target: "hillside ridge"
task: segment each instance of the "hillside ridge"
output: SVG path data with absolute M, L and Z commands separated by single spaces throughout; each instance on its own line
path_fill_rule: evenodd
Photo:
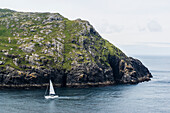
M 148 81 L 152 76 L 148 69 L 138 60 L 131 57 L 127 57 L 123 52 L 108 41 L 102 38 L 99 34 L 89 22 L 84 20 L 79 19 L 75 20 L 70 20 L 64 17 L 58 13 L 50 13 L 28 12 L 19 12 L 8 9 L 0 9 L 0 78 L 0 87 L 43 87 L 48 84 L 48 80 L 52 78 L 52 80 L 56 86 L 65 87 L 84 87 L 104 85 L 110 85 L 118 83 L 124 83 L 122 84 L 130 83 L 130 84 L 144 81 Z

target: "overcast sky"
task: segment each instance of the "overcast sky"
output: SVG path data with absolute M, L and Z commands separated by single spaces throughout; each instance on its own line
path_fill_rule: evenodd
M 115 45 L 124 51 L 126 54 L 131 56 L 136 55 L 170 55 L 170 0 L 0 0 L 0 8 L 8 8 L 19 11 L 36 12 L 57 12 L 69 19 L 73 20 L 79 18 L 89 21 L 94 27 L 102 36 L 104 38 L 108 40 Z

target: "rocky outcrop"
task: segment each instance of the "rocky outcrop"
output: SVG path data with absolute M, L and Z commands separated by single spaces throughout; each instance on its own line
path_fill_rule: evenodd
M 149 81 L 152 76 L 148 69 L 138 60 L 131 57 L 130 57 L 126 59 L 120 59 L 113 57 L 111 57 L 110 62 L 112 66 L 114 74 L 115 80 L 118 84 L 119 83 L 127 84 L 125 83 L 134 84 L 145 81 Z M 116 60 L 113 60 L 114 59 Z
M 102 38 L 89 22 L 79 19 L 71 21 L 57 13 L 30 13 L 18 12 L 7 10 L 0 9 L 0 58 L 0 87 L 12 87 L 16 88 L 37 87 L 42 87 L 47 86 L 50 78 L 56 86 L 61 87 L 85 87 L 100 86 L 118 84 L 135 84 L 141 82 L 150 80 L 152 76 L 148 69 L 138 60 L 130 57 L 127 57 L 122 51 L 106 40 Z

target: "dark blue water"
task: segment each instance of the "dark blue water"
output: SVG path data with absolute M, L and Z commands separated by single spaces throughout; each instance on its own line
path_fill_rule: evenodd
M 44 95 L 45 89 L 29 90 L 0 90 L 0 113 L 170 113 L 170 57 L 168 56 L 164 57 L 160 56 L 135 56 L 138 58 L 150 69 L 154 77 L 152 80 L 153 81 L 141 83 L 137 85 L 123 85 L 111 86 L 96 88 L 77 89 L 67 88 L 56 88 L 57 93 L 60 97 L 54 100 L 48 100 L 44 99 Z

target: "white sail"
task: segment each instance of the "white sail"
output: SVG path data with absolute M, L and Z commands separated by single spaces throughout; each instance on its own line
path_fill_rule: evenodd
M 49 94 L 53 94 L 51 95 L 55 94 L 55 93 L 52 82 L 51 81 L 50 79 L 50 90 Z

